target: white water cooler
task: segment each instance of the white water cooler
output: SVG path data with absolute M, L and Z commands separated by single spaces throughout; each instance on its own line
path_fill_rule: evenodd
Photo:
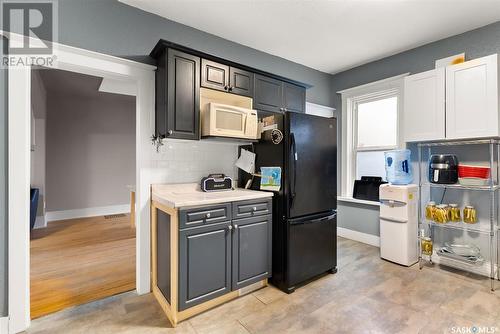
M 380 186 L 380 204 L 380 250 L 381 258 L 406 266 L 410 266 L 418 262 L 418 186 L 413 184 L 407 185 L 398 185 L 384 184 Z

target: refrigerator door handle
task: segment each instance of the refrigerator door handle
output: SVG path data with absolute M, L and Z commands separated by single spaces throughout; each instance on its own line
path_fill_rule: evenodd
M 310 224 L 323 222 L 324 221 L 328 221 L 334 219 L 337 215 L 337 213 L 335 212 L 327 216 L 311 220 L 301 220 L 299 219 L 290 221 L 290 225 L 291 225 Z
M 296 187 L 296 164 L 297 158 L 296 145 L 295 138 L 293 133 L 290 133 L 291 149 L 292 160 L 293 168 L 293 182 L 292 182 L 289 177 L 289 183 L 291 182 L 289 185 L 290 193 L 290 206 L 293 206 L 294 199 L 296 195 L 295 191 Z M 293 183 L 293 188 L 292 186 Z

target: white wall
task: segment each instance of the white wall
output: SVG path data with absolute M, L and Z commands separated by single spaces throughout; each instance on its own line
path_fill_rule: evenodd
M 165 145 L 161 147 L 159 154 L 155 150 L 152 156 L 153 161 L 152 163 L 154 179 L 152 183 L 199 183 L 202 177 L 212 173 L 223 173 L 237 180 L 237 170 L 234 164 L 238 157 L 238 146 L 242 144 L 228 143 L 216 143 L 204 140 L 198 141 L 176 140 L 164 140 Z

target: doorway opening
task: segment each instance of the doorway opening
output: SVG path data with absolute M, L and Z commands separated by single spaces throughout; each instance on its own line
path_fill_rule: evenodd
M 115 90 L 105 79 L 95 76 L 56 69 L 31 68 L 31 152 L 30 273 L 30 312 L 33 319 L 67 308 L 135 289 L 136 285 L 136 254 L 135 203 L 130 201 L 135 193 L 136 167 L 136 96 L 122 86 Z

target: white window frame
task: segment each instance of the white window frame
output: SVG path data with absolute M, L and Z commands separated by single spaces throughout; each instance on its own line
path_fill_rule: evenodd
M 368 204 L 378 205 L 378 203 L 367 203 L 367 201 L 353 199 L 353 191 L 354 181 L 356 177 L 356 156 L 357 152 L 362 152 L 388 150 L 399 148 L 405 148 L 405 143 L 403 139 L 403 114 L 404 84 L 404 79 L 409 73 L 399 75 L 371 83 L 337 92 L 341 94 L 342 98 L 342 130 L 341 177 L 341 188 L 339 200 L 344 200 L 350 202 L 358 202 Z M 394 96 L 398 99 L 398 108 L 397 121 L 398 125 L 397 132 L 397 146 L 374 147 L 360 148 L 357 147 L 357 107 L 360 103 L 364 103 Z

